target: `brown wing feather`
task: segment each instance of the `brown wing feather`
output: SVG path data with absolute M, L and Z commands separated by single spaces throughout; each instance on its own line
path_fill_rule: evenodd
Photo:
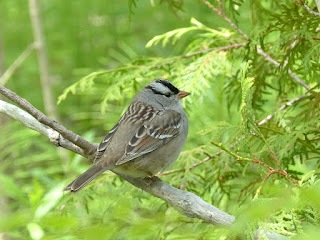
M 125 154 L 117 161 L 116 165 L 120 165 L 124 163 L 134 159 L 142 155 L 153 151 L 171 140 L 176 137 L 179 132 L 181 121 L 181 117 L 179 113 L 173 110 L 165 110 L 159 112 L 151 121 L 144 124 L 139 128 L 129 142 L 126 148 Z
M 106 150 L 110 143 L 112 138 L 117 130 L 120 122 L 122 118 L 121 118 L 118 123 L 114 126 L 104 138 L 99 145 L 97 149 L 97 152 L 95 157 L 94 162 L 97 162 L 102 156 Z

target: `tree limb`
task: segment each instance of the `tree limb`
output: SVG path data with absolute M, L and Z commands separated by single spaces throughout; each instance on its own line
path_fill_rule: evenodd
M 4 101 L 0 100 L 0 113 L 3 113 L 9 116 L 18 121 L 27 127 L 40 133 L 45 136 L 49 138 L 50 142 L 51 142 L 57 146 L 60 146 L 71 151 L 86 157 L 86 155 L 84 151 L 79 147 L 63 137 L 58 132 L 47 126 L 41 123 L 28 113 L 15 106 Z
M 37 109 L 26 100 L 22 98 L 15 93 L 11 91 L 3 86 L 0 85 L 0 92 L 1 94 L 17 104 L 31 115 L 41 123 L 53 129 L 62 135 L 63 137 L 79 147 L 84 151 L 86 155 L 92 155 L 95 153 L 96 147 L 91 143 L 87 141 L 80 136 L 70 131 L 60 124 L 53 120 L 47 117 L 47 116 Z
M 0 85 L 0 93 L 17 103 L 22 109 L 0 100 L 0 112 L 7 114 L 31 129 L 35 130 L 48 137 L 50 141 L 59 146 L 80 154 L 85 157 L 89 158 L 92 153 L 89 153 L 87 149 L 96 149 L 97 145 L 88 142 L 78 135 L 66 129 L 66 128 L 50 119 L 24 99 L 23 99 L 11 91 Z M 133 185 L 165 201 L 182 214 L 193 218 L 197 218 L 209 223 L 216 225 L 231 225 L 235 218 L 219 209 L 206 202 L 196 195 L 189 192 L 180 190 L 162 182 L 159 178 L 154 178 L 152 182 L 147 179 L 135 179 L 127 176 L 119 175 Z M 77 139 L 72 141 L 71 142 L 73 136 Z M 83 145 L 86 149 L 82 149 Z
M 303 7 L 307 10 L 309 14 L 316 16 L 320 16 L 320 13 L 318 12 L 313 11 L 308 7 L 309 6 L 304 3 L 301 3 Z M 320 5 L 319 0 L 315 0 L 315 1 L 316 2 L 318 9 Z M 320 9 L 319 10 L 320 12 Z
M 157 177 L 153 178 L 151 185 L 148 180 L 132 178 L 127 176 L 117 174 L 133 185 L 151 194 L 156 197 L 161 199 L 165 201 L 182 214 L 192 218 L 196 218 L 204 220 L 206 222 L 216 225 L 231 225 L 235 218 L 201 199 L 200 197 L 190 192 L 184 191 L 173 187 L 163 182 Z

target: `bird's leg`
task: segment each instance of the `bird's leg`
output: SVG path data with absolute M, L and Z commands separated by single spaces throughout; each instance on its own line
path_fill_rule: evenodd
M 159 179 L 159 178 L 155 176 L 150 172 L 148 171 L 147 173 L 149 177 L 144 178 L 146 179 L 146 184 L 148 187 L 154 182 L 161 179 Z

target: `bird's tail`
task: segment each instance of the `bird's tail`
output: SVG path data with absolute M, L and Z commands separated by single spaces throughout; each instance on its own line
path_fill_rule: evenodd
M 64 190 L 65 191 L 70 191 L 73 193 L 75 193 L 79 191 L 83 188 L 89 183 L 102 173 L 108 169 L 99 165 L 94 165 L 82 174 L 68 185 Z

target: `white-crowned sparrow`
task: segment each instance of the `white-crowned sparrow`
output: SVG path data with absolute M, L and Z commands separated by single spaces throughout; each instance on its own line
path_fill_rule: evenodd
M 162 171 L 172 165 L 178 157 L 182 149 L 188 134 L 188 119 L 182 107 L 181 99 L 189 95 L 188 92 L 178 90 L 172 83 L 164 79 L 156 79 L 149 84 L 133 99 L 131 104 L 115 126 L 110 131 L 102 141 L 98 147 L 93 166 L 68 185 L 65 189 L 75 193 L 83 188 L 91 181 L 106 170 L 111 170 L 118 173 L 138 178 L 150 177 L 157 173 Z

